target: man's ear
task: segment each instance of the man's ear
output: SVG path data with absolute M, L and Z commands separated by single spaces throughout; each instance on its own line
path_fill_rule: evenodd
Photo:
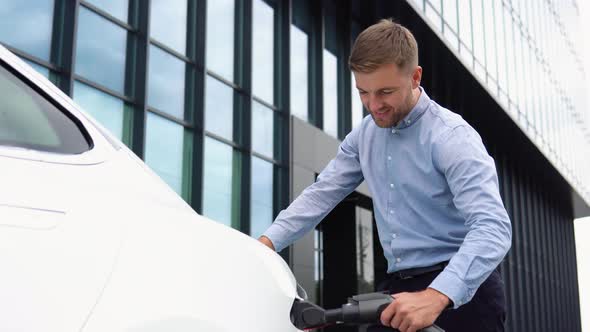
M 417 65 L 412 74 L 412 88 L 415 89 L 420 85 L 422 73 L 422 67 L 418 66 Z

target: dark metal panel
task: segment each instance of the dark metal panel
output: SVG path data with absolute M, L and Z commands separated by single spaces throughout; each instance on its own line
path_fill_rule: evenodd
M 348 66 L 348 57 L 351 47 L 351 23 L 352 18 L 351 13 L 351 5 L 350 0 L 344 1 L 340 0 L 337 5 L 336 20 L 339 34 L 338 51 L 338 114 L 337 118 L 338 124 L 338 137 L 342 139 L 352 130 L 351 84 L 351 75 Z
M 528 229 L 530 221 L 528 214 L 526 203 L 527 196 L 526 185 L 526 174 L 523 166 L 519 165 L 518 176 L 519 180 L 517 192 L 518 192 L 520 207 L 520 212 L 521 220 L 519 221 L 520 227 L 520 236 L 522 251 L 522 259 L 523 269 L 521 275 L 521 287 L 523 304 L 522 304 L 524 317 L 523 318 L 523 323 L 528 327 L 532 327 L 532 318 L 531 305 L 527 305 L 530 299 L 530 278 L 531 274 L 530 271 L 529 254 L 530 252 L 528 240 Z
M 550 262 L 552 279 L 551 280 L 551 289 L 553 296 L 554 308 L 553 312 L 555 313 L 554 319 L 554 323 L 555 329 L 560 328 L 560 318 L 563 314 L 560 312 L 561 306 L 561 299 L 559 295 L 560 293 L 558 290 L 558 278 L 559 270 L 558 266 L 557 249 L 556 237 L 557 227 L 557 212 L 555 206 L 555 194 L 553 191 L 550 195 L 550 213 L 551 217 L 550 226 L 550 245 L 551 251 L 550 258 L 551 256 Z
M 575 282 L 573 282 L 573 290 L 572 299 L 574 303 L 574 316 L 573 318 L 575 322 L 574 327 L 576 331 L 581 331 L 581 318 L 579 298 L 579 286 L 577 278 L 578 274 L 577 265 L 577 259 L 575 243 L 575 237 L 574 226 L 572 223 L 570 226 L 570 233 L 573 241 L 569 241 L 570 251 L 573 253 L 569 256 L 576 260 L 572 264 L 573 267 L 572 276 L 575 276 Z
M 236 1 L 235 48 L 235 64 L 234 73 L 235 81 L 242 91 L 234 91 L 234 139 L 246 152 L 239 153 L 234 163 L 234 172 L 233 177 L 235 190 L 232 198 L 234 215 L 233 220 L 238 223 L 237 228 L 246 234 L 250 234 L 250 209 L 251 195 L 250 191 L 251 177 L 251 138 L 252 96 L 251 92 L 252 66 L 252 0 Z
M 532 212 L 531 202 L 530 173 L 525 169 L 523 169 L 522 177 L 523 179 L 523 191 L 524 197 L 523 201 L 525 208 L 525 213 L 526 217 L 524 225 L 526 230 L 524 233 L 526 252 L 525 258 L 526 260 L 526 276 L 528 280 L 526 284 L 527 297 L 529 304 L 526 306 L 529 325 L 531 327 L 535 330 L 538 330 L 536 310 L 537 304 L 534 288 L 536 285 L 536 275 L 533 263 L 533 258 L 534 252 L 532 242 L 532 235 L 534 220 L 535 222 Z
M 309 74 L 309 101 L 308 116 L 309 122 L 319 128 L 323 128 L 323 59 L 324 37 L 324 10 L 323 1 L 319 0 L 310 2 L 311 18 L 311 32 L 309 36 L 310 40 L 309 55 L 309 65 L 310 69 Z
M 146 116 L 147 110 L 147 93 L 149 53 L 148 51 L 149 43 L 149 17 L 151 0 L 146 1 L 138 0 L 130 0 L 129 17 L 130 25 L 137 29 L 138 33 L 128 36 L 127 47 L 127 55 L 125 89 L 126 95 L 131 96 L 135 100 L 135 104 L 133 108 L 132 120 L 131 141 L 130 147 L 137 156 L 143 159 L 144 157 Z
M 502 156 L 501 159 L 502 171 L 499 177 L 500 183 L 502 183 L 502 196 L 505 203 L 505 207 L 514 226 L 514 215 L 513 213 L 511 196 L 510 192 L 511 188 L 509 162 L 506 157 Z M 508 252 L 507 257 L 504 261 L 504 266 L 502 275 L 506 286 L 506 299 L 507 303 L 515 303 L 514 294 L 514 272 L 515 268 L 514 257 L 514 249 Z M 515 322 L 513 318 L 516 317 L 514 310 L 515 310 L 515 306 L 509 306 L 507 312 L 507 320 L 506 325 L 511 329 L 515 329 Z M 514 248 L 515 237 L 513 235 L 511 247 Z
M 50 58 L 52 63 L 56 65 L 60 71 L 57 84 L 61 90 L 68 95 L 72 97 L 73 87 L 73 77 L 76 49 L 76 41 L 79 0 L 70 1 L 64 0 L 55 0 L 51 53 Z
M 188 67 L 192 67 L 191 73 L 187 79 L 187 91 L 189 91 L 187 112 L 189 113 L 187 119 L 192 123 L 194 127 L 192 139 L 192 158 L 190 174 L 190 190 L 189 203 L 197 213 L 202 213 L 203 195 L 204 146 L 205 132 L 204 126 L 205 120 L 205 87 L 206 75 L 205 66 L 206 24 L 206 0 L 199 0 L 195 1 L 189 1 L 188 13 L 187 42 L 187 55 L 195 65 Z
M 514 205 L 513 234 L 515 246 L 513 247 L 515 266 L 514 276 L 516 284 L 515 291 L 515 308 L 516 312 L 514 317 L 518 331 L 523 331 L 525 326 L 524 307 L 524 301 L 522 285 L 523 271 L 522 246 L 522 220 L 520 204 L 518 193 L 518 170 L 516 167 L 513 171 L 515 176 L 511 182 L 511 199 Z
M 546 286 L 546 291 L 549 296 L 550 301 L 548 302 L 549 306 L 549 311 L 547 312 L 554 313 L 555 311 L 555 295 L 553 292 L 554 287 L 553 286 L 553 275 L 552 256 L 553 250 L 551 240 L 553 217 L 552 219 L 550 200 L 549 194 L 547 192 L 544 200 L 545 208 L 545 214 L 546 218 L 545 222 L 545 243 L 546 257 L 545 266 L 547 267 L 546 274 L 547 281 Z M 549 318 L 547 328 L 548 326 L 548 330 L 555 330 L 555 319 L 554 315 L 548 315 Z
M 290 71 L 290 34 L 292 19 L 292 0 L 286 0 L 277 2 L 277 13 L 275 16 L 275 24 L 277 33 L 275 35 L 275 59 L 276 63 L 275 80 L 276 84 L 275 95 L 279 112 L 274 121 L 275 130 L 274 137 L 274 158 L 279 161 L 282 166 L 275 166 L 273 180 L 273 216 L 277 216 L 280 211 L 288 206 L 291 189 L 289 178 L 290 164 L 289 142 L 290 132 L 289 119 L 290 111 L 290 86 L 291 82 Z M 289 265 L 289 250 L 282 250 L 281 255 Z
M 550 312 L 553 303 L 551 295 L 549 291 L 550 287 L 549 283 L 550 279 L 549 274 L 549 269 L 548 258 L 549 254 L 548 239 L 549 229 L 548 225 L 550 221 L 548 214 L 548 202 L 546 193 L 544 193 L 541 196 L 540 204 L 542 216 L 542 224 L 541 222 L 542 230 L 541 237 L 542 241 L 543 259 L 542 269 L 543 283 L 543 293 L 544 295 L 546 312 Z M 547 328 L 551 325 L 551 315 L 544 315 L 544 326 Z
M 536 329 L 538 330 L 544 326 L 543 321 L 545 314 L 545 305 L 544 292 L 542 284 L 542 280 L 543 276 L 541 271 L 542 265 L 542 255 L 540 239 L 541 214 L 540 209 L 541 209 L 539 197 L 539 188 L 534 177 L 531 179 L 532 191 L 532 200 L 534 221 L 533 224 L 534 259 L 533 263 L 535 268 L 534 276 L 535 280 L 535 290 L 534 288 L 536 302 L 535 313 Z

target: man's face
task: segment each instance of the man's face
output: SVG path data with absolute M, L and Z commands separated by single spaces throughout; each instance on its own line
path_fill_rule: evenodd
M 386 64 L 379 67 L 374 71 L 369 73 L 353 72 L 361 100 L 364 106 L 370 113 L 377 126 L 385 128 L 394 126 L 408 114 L 416 103 L 419 95 L 418 87 L 421 79 L 422 68 L 417 66 L 412 70 L 398 68 L 396 64 Z

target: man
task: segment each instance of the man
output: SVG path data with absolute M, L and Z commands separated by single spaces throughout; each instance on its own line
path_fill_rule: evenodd
M 313 228 L 346 196 L 365 179 L 372 194 L 375 216 L 381 244 L 388 263 L 388 278 L 381 288 L 390 292 L 395 299 L 382 313 L 381 322 L 386 327 L 372 327 L 372 331 L 391 331 L 390 327 L 406 332 L 413 332 L 435 323 L 447 331 L 503 331 L 505 309 L 503 285 L 497 267 L 511 245 L 511 225 L 500 196 L 494 161 L 487 152 L 477 132 L 458 115 L 433 102 L 420 85 L 422 69 L 418 64 L 418 46 L 410 30 L 390 20 L 383 20 L 361 32 L 354 44 L 349 61 L 362 102 L 371 115 L 349 133 L 341 144 L 337 155 L 320 174 L 316 182 L 305 190 L 286 210 L 282 212 L 259 240 L 272 249 L 281 250 Z

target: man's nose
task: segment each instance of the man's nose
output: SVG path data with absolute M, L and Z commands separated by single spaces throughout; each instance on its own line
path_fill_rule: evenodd
M 378 111 L 382 109 L 383 108 L 383 104 L 381 100 L 375 96 L 369 96 L 367 104 L 367 108 L 371 111 Z

